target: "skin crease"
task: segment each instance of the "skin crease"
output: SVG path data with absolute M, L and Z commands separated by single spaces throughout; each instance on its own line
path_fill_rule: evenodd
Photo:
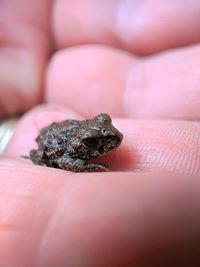
M 64 0 L 50 1 L 29 0 L 23 0 L 20 6 L 17 0 L 1 0 L 0 5 L 0 24 L 4 30 L 0 32 L 0 118 L 27 110 L 32 106 L 36 107 L 22 116 L 4 155 L 0 161 L 0 267 L 10 266 L 19 267 L 35 266 L 50 267 L 100 267 L 199 266 L 200 237 L 199 176 L 200 166 L 199 87 L 199 31 L 200 5 L 198 0 L 156 1 L 149 0 L 137 1 Z M 113 172 L 105 173 L 76 174 L 32 165 L 30 161 L 20 158 L 36 146 L 34 140 L 40 129 L 54 121 L 60 121 L 67 118 L 81 119 L 94 116 L 101 112 L 108 112 L 113 118 L 113 123 L 124 135 L 124 140 L 121 146 L 103 159 L 111 166 Z M 54 52 L 50 59 L 51 47 Z M 40 102 L 47 103 L 37 107 Z

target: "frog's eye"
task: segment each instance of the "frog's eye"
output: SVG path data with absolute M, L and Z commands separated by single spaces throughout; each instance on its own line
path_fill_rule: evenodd
M 105 135 L 107 134 L 107 130 L 104 128 L 102 128 L 101 131 L 102 134 Z
M 93 148 L 98 146 L 99 142 L 100 141 L 96 138 L 87 138 L 83 140 L 84 145 L 90 148 Z

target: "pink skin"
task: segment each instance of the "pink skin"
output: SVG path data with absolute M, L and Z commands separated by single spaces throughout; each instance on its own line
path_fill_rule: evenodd
M 17 267 L 77 267 L 182 266 L 200 266 L 199 252 L 200 248 L 200 179 L 200 129 L 199 125 L 200 113 L 199 103 L 200 95 L 200 48 L 198 44 L 200 39 L 200 2 L 196 0 L 159 1 L 107 0 L 65 0 L 61 1 L 39 0 L 16 0 L 1 0 L 0 5 L 0 25 L 2 30 L 0 36 L 0 117 L 28 110 L 32 106 L 36 107 L 25 114 L 20 120 L 4 155 L 0 160 L 0 267 L 10 266 Z M 114 118 L 113 123 L 124 135 L 124 141 L 118 149 L 98 160 L 109 164 L 113 172 L 80 174 L 36 166 L 29 161 L 20 158 L 36 146 L 34 140 L 40 129 L 52 122 L 70 118 L 80 119 L 93 116 L 100 112 L 107 112 Z M 48 56 L 52 50 L 55 51 L 50 60 Z M 46 102 L 46 105 L 35 106 L 40 102 Z
M 95 114 L 103 111 L 116 116 L 120 116 L 141 119 L 141 118 L 156 119 L 177 119 L 200 120 L 200 107 L 199 103 L 200 95 L 200 70 L 199 66 L 200 56 L 200 46 L 181 48 L 179 50 L 151 56 L 147 58 L 140 58 L 130 55 L 123 51 L 98 45 L 88 45 L 62 50 L 54 54 L 54 56 L 51 60 L 48 68 L 46 80 L 47 86 L 46 97 L 47 101 L 69 106 L 85 116 L 91 116 L 91 110 Z M 91 109 L 86 108 L 89 105 Z M 87 93 L 84 89 L 87 88 Z M 59 95 L 58 91 L 62 92 Z

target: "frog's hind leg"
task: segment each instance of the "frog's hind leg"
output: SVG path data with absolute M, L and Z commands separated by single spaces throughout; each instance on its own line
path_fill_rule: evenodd
M 41 165 L 45 164 L 43 162 L 43 156 L 44 154 L 42 150 L 40 149 L 36 150 L 38 149 L 34 149 L 30 151 L 30 158 L 34 164 Z

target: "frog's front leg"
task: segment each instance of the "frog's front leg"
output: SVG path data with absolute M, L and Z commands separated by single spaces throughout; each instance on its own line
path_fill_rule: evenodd
M 83 172 L 100 171 L 107 171 L 109 170 L 107 165 L 103 164 L 89 163 L 87 163 L 87 161 L 81 159 L 77 159 L 71 158 L 68 156 L 63 155 L 62 157 L 57 160 L 57 163 L 60 168 L 66 170 L 77 172 Z

